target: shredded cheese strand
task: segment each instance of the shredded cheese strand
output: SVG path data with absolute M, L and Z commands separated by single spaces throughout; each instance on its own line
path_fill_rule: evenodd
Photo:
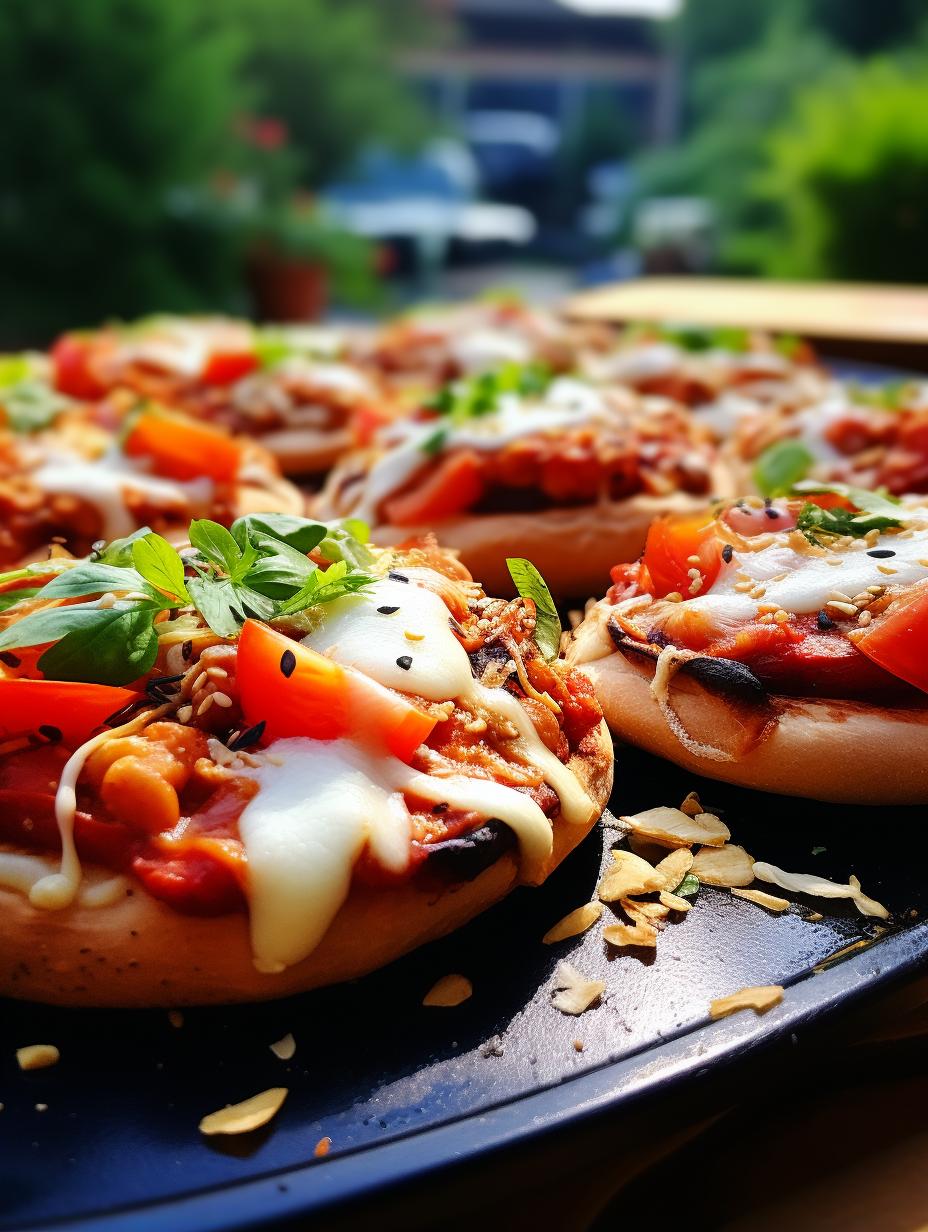
M 651 694 L 674 735 L 689 753 L 696 757 L 721 762 L 734 760 L 733 755 L 719 748 L 695 740 L 688 732 L 678 714 L 673 709 L 669 695 L 671 681 L 679 669 L 686 663 L 697 656 L 694 652 L 678 649 L 671 644 L 662 649 L 656 662 L 654 675 L 649 687 Z

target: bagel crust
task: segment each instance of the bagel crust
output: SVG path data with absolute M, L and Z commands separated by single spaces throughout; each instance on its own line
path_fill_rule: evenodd
M 508 850 L 476 878 L 437 889 L 409 882 L 390 888 L 355 884 L 319 946 L 307 958 L 277 974 L 259 974 L 253 963 L 247 916 L 239 913 L 206 919 L 177 913 L 133 883 L 114 905 L 95 907 L 75 905 L 61 911 L 39 910 L 18 892 L 0 889 L 0 994 L 59 1005 L 110 1007 L 172 1006 L 266 1000 L 360 977 L 463 925 L 511 892 L 521 881 L 517 855 Z M 558 813 L 553 820 L 554 850 L 540 880 L 544 879 L 594 827 L 609 797 L 613 771 L 612 743 L 604 722 L 590 732 L 569 764 L 595 805 L 585 824 L 569 825 Z
M 853 701 L 771 695 L 767 707 L 734 700 L 680 672 L 670 684 L 670 703 L 685 729 L 699 742 L 719 749 L 725 760 L 699 755 L 681 744 L 652 693 L 654 660 L 616 650 L 607 630 L 610 606 L 602 600 L 576 631 L 567 659 L 591 678 L 607 722 L 615 737 L 651 751 L 702 776 L 760 790 L 839 803 L 912 805 L 928 802 L 928 706 L 897 707 Z
M 663 496 L 637 495 L 618 501 L 529 512 L 467 515 L 432 525 L 399 526 L 380 524 L 372 530 L 373 541 L 384 545 L 405 543 L 435 532 L 442 543 L 457 550 L 464 565 L 489 594 L 511 594 L 513 589 L 505 561 L 507 556 L 527 557 L 543 575 L 553 595 L 560 600 L 579 599 L 601 592 L 608 582 L 610 569 L 617 559 L 634 559 L 641 553 L 651 521 L 662 514 L 685 514 L 705 507 L 705 498 L 680 492 Z

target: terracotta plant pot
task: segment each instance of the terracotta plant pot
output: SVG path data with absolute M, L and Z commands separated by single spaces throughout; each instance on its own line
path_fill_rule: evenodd
M 247 267 L 247 279 L 258 317 L 265 320 L 278 321 L 314 321 L 320 319 L 327 305 L 328 287 L 327 272 L 323 266 L 296 258 L 263 252 L 250 257 Z

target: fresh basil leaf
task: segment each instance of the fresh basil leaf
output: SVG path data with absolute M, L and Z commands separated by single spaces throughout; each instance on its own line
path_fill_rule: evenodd
M 101 595 L 107 592 L 121 593 L 138 592 L 146 595 L 148 599 L 165 606 L 162 595 L 151 587 L 135 569 L 118 567 L 89 561 L 84 561 L 60 573 L 46 584 L 42 591 L 43 598 L 53 599 L 83 597 L 89 595 Z
M 124 567 L 132 565 L 132 548 L 134 543 L 152 533 L 150 527 L 143 527 L 133 532 L 128 536 L 114 540 L 97 552 L 91 554 L 91 559 L 98 563 Z
M 158 651 L 158 638 L 153 623 L 157 609 L 146 604 L 124 609 L 114 608 L 96 609 L 96 620 L 89 622 L 83 627 L 73 629 L 46 651 L 39 659 L 38 666 L 47 679 L 71 681 L 89 681 L 117 686 L 126 684 L 147 672 L 154 664 Z
M 840 495 L 856 507 L 852 510 L 840 508 L 825 509 L 811 502 L 804 504 L 797 518 L 797 526 L 811 542 L 818 542 L 817 536 L 823 534 L 863 537 L 872 529 L 882 530 L 903 526 L 906 516 L 905 510 L 897 500 L 884 494 L 841 483 L 825 484 L 804 482 L 796 485 L 793 490 L 800 494 L 826 493 Z
M 257 531 L 252 531 L 252 540 L 259 553 L 258 558 L 245 577 L 248 586 L 264 595 L 276 598 L 286 598 L 303 585 L 309 575 L 318 567 L 305 555 L 282 541 Z
M 313 550 L 326 535 L 327 527 L 325 523 L 292 515 L 272 513 L 249 514 L 232 523 L 231 533 L 240 548 L 244 550 L 253 532 L 258 532 L 281 542 L 305 554 Z
M 0 592 L 0 612 L 6 611 L 20 601 L 24 599 L 35 597 L 39 592 L 39 588 L 20 588 L 4 592 Z
M 523 558 L 507 558 L 506 564 L 514 584 L 520 596 L 532 599 L 536 609 L 535 640 L 545 659 L 551 661 L 559 656 L 562 627 L 557 610 L 544 578 L 531 562 Z
M 188 579 L 187 585 L 188 593 L 202 616 L 214 633 L 223 638 L 233 638 L 237 635 L 245 617 L 236 593 L 235 584 L 228 580 L 213 580 L 205 578 Z
M 189 533 L 190 542 L 208 562 L 220 568 L 230 577 L 234 576 L 242 560 L 245 551 L 227 529 L 216 522 L 206 519 L 201 519 L 191 522 Z
M 700 887 L 700 882 L 696 875 L 689 873 L 683 879 L 676 888 L 672 891 L 676 896 L 683 897 L 690 897 L 696 894 Z
M 347 562 L 343 561 L 331 565 L 328 570 L 318 570 L 309 577 L 300 591 L 278 608 L 278 615 L 290 615 L 362 590 L 374 580 L 366 574 L 352 573 Z
M 787 438 L 771 445 L 760 454 L 753 471 L 755 485 L 763 496 L 770 497 L 784 494 L 805 478 L 814 463 L 814 457 L 802 442 L 794 438 Z
M 334 563 L 343 561 L 351 568 L 362 572 L 370 569 L 375 561 L 374 554 L 343 525 L 332 524 L 328 525 L 326 537 L 318 544 L 318 550 L 325 560 Z
M 161 536 L 153 532 L 142 539 L 135 541 L 132 546 L 132 557 L 137 571 L 146 581 L 159 590 L 186 603 L 189 599 L 186 588 L 184 563 L 176 550 Z

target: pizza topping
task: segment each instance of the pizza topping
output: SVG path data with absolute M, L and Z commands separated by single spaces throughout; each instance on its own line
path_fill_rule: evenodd
M 710 1017 L 716 1020 L 726 1017 L 743 1009 L 752 1009 L 759 1014 L 763 1014 L 783 1000 L 783 987 L 778 985 L 747 988 L 710 1002 Z
M 551 999 L 553 1007 L 565 1014 L 576 1016 L 583 1013 L 600 1000 L 606 990 L 605 982 L 588 979 L 569 963 L 563 961 L 558 964 L 553 981 L 554 992 Z
M 60 1059 L 60 1052 L 56 1046 L 49 1044 L 36 1044 L 19 1048 L 16 1052 L 17 1064 L 21 1070 L 28 1071 L 50 1067 L 58 1063 Z
M 270 1089 L 234 1105 L 229 1105 L 202 1118 L 199 1124 L 200 1132 L 207 1136 L 218 1135 L 235 1135 L 250 1132 L 265 1125 L 275 1117 L 280 1110 L 288 1094 L 288 1089 L 279 1087 Z

